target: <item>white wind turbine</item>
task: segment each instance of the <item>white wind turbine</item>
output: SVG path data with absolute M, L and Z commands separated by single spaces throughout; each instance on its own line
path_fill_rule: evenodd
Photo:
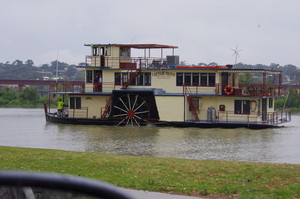
M 243 50 L 238 50 L 238 46 L 237 45 L 235 49 L 230 49 L 235 52 L 231 55 L 234 56 L 235 56 L 235 61 L 234 65 L 236 65 L 237 61 L 237 57 L 241 56 L 239 55 L 239 51 L 240 52 Z

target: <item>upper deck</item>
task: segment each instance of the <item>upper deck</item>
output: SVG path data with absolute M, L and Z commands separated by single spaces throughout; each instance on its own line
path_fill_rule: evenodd
M 179 65 L 179 56 L 174 55 L 174 50 L 179 47 L 175 46 L 156 44 L 84 44 L 91 47 L 91 55 L 86 56 L 86 66 L 98 66 L 104 68 L 112 68 L 129 69 L 156 68 L 165 67 L 163 68 L 172 67 Z M 169 50 L 169 55 L 164 56 L 164 50 Z M 156 54 L 160 54 L 159 56 Z
M 179 56 L 174 53 L 177 46 L 154 44 L 85 44 L 91 48 L 91 55 L 86 56 L 86 64 L 85 69 L 90 72 L 86 76 L 86 81 L 87 91 L 92 89 L 92 82 L 95 74 L 101 72 L 103 77 L 103 92 L 110 92 L 115 89 L 119 89 L 130 88 L 163 90 L 165 94 L 181 94 L 202 95 L 229 96 L 257 96 L 261 97 L 268 96 L 278 96 L 282 95 L 282 76 L 280 71 L 267 70 L 237 69 L 232 67 L 232 65 L 220 66 L 180 66 Z

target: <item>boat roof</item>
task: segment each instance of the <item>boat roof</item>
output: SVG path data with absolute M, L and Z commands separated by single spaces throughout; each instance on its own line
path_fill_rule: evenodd
M 178 48 L 178 46 L 169 45 L 157 44 L 84 44 L 84 46 L 110 46 L 123 47 L 132 48 L 143 49 L 160 48 Z
M 225 65 L 221 66 L 175 66 L 175 68 L 170 68 L 170 70 L 207 70 L 217 70 L 221 72 L 235 72 L 242 73 L 240 72 L 251 73 L 262 73 L 264 72 L 278 74 L 282 72 L 283 71 L 278 70 L 260 69 L 250 69 L 238 68 L 234 68 L 233 69 L 234 65 Z
M 257 69 L 242 69 L 236 68 L 238 69 L 232 68 L 228 68 L 225 66 L 220 66 L 212 67 L 214 66 L 204 67 L 206 66 L 201 67 L 197 66 L 198 67 L 190 66 L 179 66 L 179 67 L 159 68 L 160 67 L 148 68 L 142 68 L 143 71 L 155 71 L 159 70 L 164 71 L 178 71 L 176 72 L 183 71 L 196 71 L 194 72 L 201 71 L 216 71 L 220 72 L 239 73 L 259 73 L 276 74 L 280 74 L 283 72 L 278 70 Z M 129 70 L 127 69 L 114 68 L 104 67 L 100 67 L 100 69 L 105 70 L 119 71 L 120 70 Z

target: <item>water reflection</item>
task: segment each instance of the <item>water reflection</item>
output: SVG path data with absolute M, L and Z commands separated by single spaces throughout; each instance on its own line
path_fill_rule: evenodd
M 68 141 L 71 143 L 78 143 L 84 151 L 90 152 L 111 153 L 120 154 L 137 155 L 141 155 L 152 156 L 156 153 L 154 152 L 156 146 L 158 129 L 149 128 L 145 127 L 138 128 L 134 127 L 121 127 L 99 126 L 71 125 L 53 124 L 47 124 L 52 126 L 54 125 L 57 127 L 57 131 L 63 134 L 64 137 L 69 137 Z M 71 149 L 77 151 L 78 145 Z
M 179 128 L 167 127 L 163 128 L 153 127 L 123 127 L 72 125 L 54 124 L 46 123 L 41 109 L 0 109 L 0 124 L 5 131 L 0 134 L 1 138 L 0 145 L 40 148 L 58 149 L 74 151 L 78 151 L 134 155 L 179 158 L 225 160 L 263 162 L 284 163 L 293 163 L 300 164 L 300 148 L 299 143 L 300 134 L 296 132 L 300 125 L 300 116 L 293 116 L 294 121 L 284 128 L 259 130 L 252 130 L 243 128 L 233 129 L 227 129 L 215 128 L 211 129 L 191 128 Z M 7 121 L 14 121 L 14 125 L 9 125 Z

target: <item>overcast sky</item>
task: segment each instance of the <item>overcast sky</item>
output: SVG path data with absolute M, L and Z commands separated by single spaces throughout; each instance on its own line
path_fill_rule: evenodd
M 238 61 L 247 64 L 264 64 L 277 63 L 281 65 L 292 64 L 300 67 L 300 0 L 294 0 L 164 0 L 154 0 L 148 1 L 136 0 L 13 0 L 1 0 L 0 5 L 1 9 L 0 16 L 0 62 L 32 59 L 37 66 L 57 59 L 57 50 L 59 60 L 72 64 L 77 64 L 85 61 L 84 57 L 90 53 L 89 47 L 85 47 L 84 44 L 97 43 L 149 43 L 175 45 L 180 48 L 174 52 L 179 55 L 181 61 L 185 60 L 189 64 L 217 62 L 219 64 L 234 64 L 233 50 L 238 46 L 239 51 Z

